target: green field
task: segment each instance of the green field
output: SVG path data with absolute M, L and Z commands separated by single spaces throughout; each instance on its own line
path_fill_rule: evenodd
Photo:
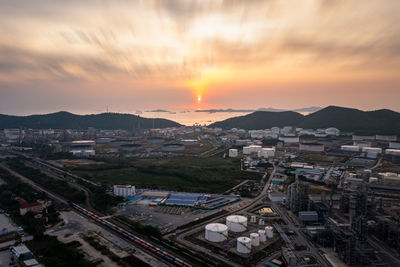
M 173 159 L 133 159 L 129 160 L 125 159 L 106 160 L 103 164 L 77 165 L 68 166 L 70 170 L 78 175 L 91 180 L 101 182 L 106 185 L 119 184 L 130 184 L 146 188 L 173 190 L 195 192 L 208 192 L 212 193 L 224 191 L 246 179 L 260 179 L 258 175 L 248 173 L 240 171 L 240 165 L 239 161 L 233 161 L 229 159 L 217 158 L 175 158 Z
M 297 157 L 296 160 L 300 161 L 313 162 L 341 162 L 345 159 L 344 157 L 330 156 L 325 155 L 316 153 L 312 153 L 308 154 L 302 154 Z

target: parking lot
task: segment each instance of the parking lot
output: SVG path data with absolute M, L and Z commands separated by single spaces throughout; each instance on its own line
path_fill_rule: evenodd
M 6 266 L 13 266 L 9 264 L 12 262 L 11 261 L 10 256 L 11 255 L 9 250 L 2 250 L 4 251 L 0 251 L 0 265 L 1 267 Z
M 140 222 L 143 224 L 149 224 L 156 225 L 160 228 L 161 232 L 165 233 L 171 231 L 180 226 L 218 212 L 223 208 L 212 210 L 207 210 L 195 209 L 188 207 L 162 206 L 156 206 L 152 207 L 144 203 L 135 204 L 129 203 L 123 207 L 117 208 L 117 214 L 126 216 L 133 220 Z

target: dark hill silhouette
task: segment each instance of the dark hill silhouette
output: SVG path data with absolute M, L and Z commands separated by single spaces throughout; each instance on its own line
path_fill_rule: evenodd
M 273 127 L 292 126 L 315 129 L 320 128 L 335 127 L 346 132 L 353 132 L 357 134 L 393 134 L 400 135 L 400 113 L 385 109 L 370 111 L 363 111 L 356 109 L 333 106 L 330 106 L 305 116 L 294 112 L 265 112 L 261 111 L 252 113 L 245 116 L 231 118 L 226 120 L 214 123 L 209 126 L 214 127 L 220 127 L 226 129 L 234 128 L 253 129 L 264 129 Z
M 37 129 L 42 128 L 65 129 L 87 129 L 88 127 L 92 127 L 100 129 L 120 129 L 131 130 L 138 125 L 137 124 L 138 116 L 130 114 L 112 113 L 106 113 L 86 115 L 78 115 L 63 111 L 54 113 L 41 115 L 20 116 L 4 115 L 0 115 L 0 129 L 9 128 L 20 128 L 18 127 Z M 158 128 L 176 127 L 181 125 L 180 124 L 170 120 L 164 119 L 154 119 L 144 118 L 140 117 L 140 127 L 143 129 L 148 129 L 153 127 Z

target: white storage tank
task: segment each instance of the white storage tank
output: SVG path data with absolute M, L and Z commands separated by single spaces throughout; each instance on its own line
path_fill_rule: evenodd
M 259 225 L 262 226 L 264 225 L 264 219 L 260 218 L 259 221 Z
M 254 216 L 251 216 L 250 221 L 252 223 L 256 223 L 257 219 L 256 220 L 256 216 L 252 215 Z
M 229 157 L 237 157 L 238 155 L 238 150 L 236 149 L 229 149 Z
M 265 229 L 266 235 L 268 238 L 272 238 L 273 236 L 273 227 L 271 226 L 266 226 Z
M 237 240 L 237 250 L 240 254 L 241 253 L 247 254 L 251 252 L 251 246 L 252 248 L 251 239 L 247 237 L 238 237 Z
M 258 230 L 259 238 L 260 238 L 260 242 L 266 242 L 266 234 L 265 230 Z
M 247 217 L 239 215 L 231 215 L 226 218 L 226 224 L 229 230 L 233 232 L 242 232 L 246 230 L 247 228 Z
M 251 233 L 250 236 L 252 246 L 259 246 L 260 244 L 260 238 L 258 233 Z
M 332 127 L 328 128 L 325 130 L 325 132 L 327 135 L 331 135 L 336 136 L 340 134 L 340 130 L 336 128 Z
M 205 239 L 212 242 L 221 242 L 226 240 L 228 236 L 228 228 L 225 224 L 217 223 L 209 223 L 211 224 L 207 224 L 205 228 Z

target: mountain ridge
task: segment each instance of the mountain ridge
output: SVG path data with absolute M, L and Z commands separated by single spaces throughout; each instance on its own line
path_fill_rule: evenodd
M 100 129 L 111 129 L 109 130 L 120 129 L 131 130 L 137 127 L 138 123 L 138 116 L 132 114 L 122 113 L 105 113 L 81 115 L 75 114 L 65 111 L 59 111 L 54 113 L 44 114 L 37 114 L 25 116 L 21 116 L 0 114 L 0 129 L 11 128 L 30 128 L 37 129 L 42 128 L 65 129 L 85 129 L 89 127 L 92 127 Z M 140 127 L 144 129 L 155 128 L 177 127 L 182 125 L 172 120 L 157 118 L 146 118 L 140 117 Z
M 224 129 L 232 128 L 255 129 L 265 129 L 273 127 L 292 126 L 315 129 L 319 128 L 336 127 L 342 131 L 363 134 L 400 134 L 400 113 L 387 109 L 382 109 L 370 111 L 364 111 L 353 108 L 348 108 L 336 106 L 329 106 L 318 111 L 304 116 L 295 112 L 298 116 L 291 114 L 291 120 L 286 120 L 282 118 L 279 123 L 275 123 L 277 117 L 282 117 L 281 114 L 286 112 L 270 112 L 258 111 L 244 116 L 236 117 L 213 123 L 209 127 L 220 127 Z

